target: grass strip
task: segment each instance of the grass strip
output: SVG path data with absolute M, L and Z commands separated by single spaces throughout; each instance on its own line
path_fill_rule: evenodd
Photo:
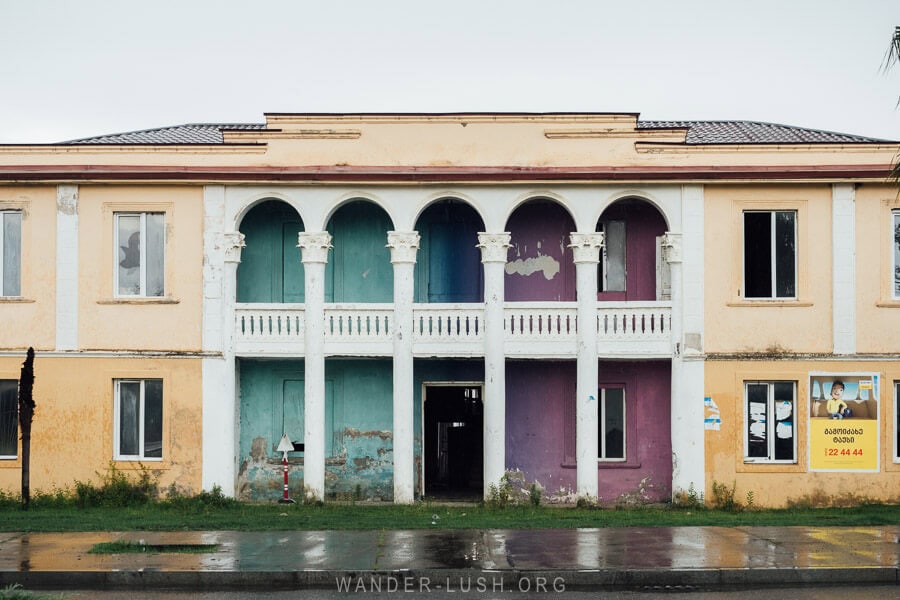
M 148 544 L 141 542 L 107 542 L 95 544 L 88 553 L 95 554 L 130 554 L 153 553 L 170 553 L 189 554 L 212 553 L 218 550 L 218 544 Z
M 323 506 L 235 503 L 231 506 L 183 510 L 159 504 L 125 508 L 94 507 L 90 508 L 66 507 L 33 508 L 27 512 L 17 509 L 0 509 L 0 531 L 18 531 L 22 532 L 232 530 L 245 531 L 308 530 L 447 529 L 508 529 L 711 526 L 856 526 L 895 525 L 900 522 L 900 505 L 867 505 L 845 508 L 752 509 L 735 512 L 704 508 L 644 507 L 622 509 L 560 507 L 556 506 L 491 508 L 482 505 L 452 506 L 424 503 L 409 506 L 364 504 L 344 505 L 327 504 Z

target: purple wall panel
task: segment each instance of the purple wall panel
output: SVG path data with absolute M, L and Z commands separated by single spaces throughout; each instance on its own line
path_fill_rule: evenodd
M 574 454 L 575 442 L 575 416 L 574 405 L 576 374 L 576 364 L 572 362 L 509 361 L 506 368 L 507 386 L 506 424 L 507 430 L 507 469 L 522 469 L 528 482 L 539 481 L 551 494 L 562 487 L 574 490 L 576 481 Z M 603 502 L 613 502 L 624 494 L 635 494 L 645 501 L 664 501 L 670 499 L 672 470 L 670 423 L 670 363 L 662 361 L 601 361 L 598 367 L 600 385 L 626 386 L 626 463 L 603 463 L 598 468 L 599 494 Z
M 631 301 L 656 300 L 656 237 L 664 234 L 666 230 L 665 220 L 654 206 L 642 200 L 630 199 L 616 202 L 603 212 L 600 220 L 626 220 L 626 290 L 624 294 L 619 292 L 599 293 L 598 300 L 624 300 Z
M 506 419 L 507 436 L 506 447 L 507 469 L 521 469 L 529 482 L 537 481 L 551 493 L 563 488 L 575 489 L 575 469 L 560 466 L 566 461 L 567 446 L 565 438 L 567 430 L 567 416 L 573 419 L 576 373 L 576 362 L 509 361 L 506 367 L 506 386 L 507 390 Z M 574 455 L 574 437 L 571 438 L 569 452 Z
M 575 230 L 574 223 L 569 214 L 560 206 L 549 201 L 531 201 L 519 207 L 508 220 L 507 229 L 511 234 L 512 247 L 509 251 L 505 282 L 505 300 L 510 301 L 575 301 L 575 268 L 569 243 L 569 234 Z

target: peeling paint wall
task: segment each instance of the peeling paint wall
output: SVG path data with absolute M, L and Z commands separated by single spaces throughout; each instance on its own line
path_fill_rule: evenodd
M 511 232 L 511 245 L 505 270 L 505 300 L 510 301 L 575 301 L 575 268 L 571 250 L 568 246 L 570 233 L 575 231 L 575 226 L 569 214 L 560 205 L 547 201 L 539 200 L 526 203 L 516 210 L 507 222 L 507 231 Z
M 616 202 L 604 211 L 601 220 L 625 220 L 625 241 L 626 283 L 625 292 L 602 292 L 597 295 L 599 300 L 616 300 L 637 301 L 656 300 L 656 238 L 666 232 L 666 221 L 654 206 L 645 201 L 633 199 Z
M 575 488 L 575 409 L 576 365 L 574 361 L 560 362 L 512 361 L 507 363 L 507 469 L 522 469 L 528 481 L 537 481 L 551 494 Z M 629 361 L 599 363 L 599 385 L 626 386 L 626 461 L 622 463 L 602 463 L 598 468 L 600 501 L 612 502 L 624 495 L 640 491 L 642 501 L 659 501 L 668 499 L 671 492 L 672 471 L 670 425 L 670 363 L 661 361 L 633 362 Z
M 326 497 L 391 500 L 393 493 L 392 385 L 390 360 L 326 360 Z M 302 360 L 281 360 L 275 361 L 241 360 L 241 381 L 239 465 L 237 490 L 239 497 L 256 500 L 268 500 L 280 497 L 283 483 L 282 455 L 274 450 L 284 429 L 301 430 L 300 424 L 291 428 L 288 422 L 301 420 L 304 370 Z M 292 494 L 300 494 L 303 488 L 303 452 L 289 453 L 289 483 Z M 290 435 L 292 441 L 301 442 L 300 435 Z

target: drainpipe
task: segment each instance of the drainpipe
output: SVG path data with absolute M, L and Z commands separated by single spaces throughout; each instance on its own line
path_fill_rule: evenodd
M 405 232 L 389 231 L 387 246 L 391 252 L 394 280 L 393 353 L 393 445 L 394 467 L 394 504 L 410 504 L 414 502 L 414 399 L 413 318 L 414 270 L 420 239 L 418 232 Z
M 483 402 L 484 412 L 483 447 L 484 495 L 487 500 L 490 485 L 498 485 L 505 472 L 505 399 L 504 306 L 504 286 L 505 268 L 511 236 L 509 232 L 495 233 L 480 232 L 478 237 L 484 268 L 484 289 L 485 309 L 484 318 L 485 382 Z
M 305 291 L 305 323 L 304 340 L 305 346 L 304 403 L 305 415 L 304 485 L 307 499 L 324 500 L 325 492 L 325 382 L 324 323 L 325 271 L 332 238 L 328 232 L 299 232 L 298 241 L 304 267 Z
M 599 422 L 598 358 L 597 267 L 604 242 L 604 233 L 571 233 L 570 237 L 576 271 L 577 317 L 576 342 L 577 371 L 576 388 L 576 486 L 578 496 L 596 500 L 598 496 L 598 432 Z

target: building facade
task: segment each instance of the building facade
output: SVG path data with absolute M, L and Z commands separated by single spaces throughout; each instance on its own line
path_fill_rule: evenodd
M 0 147 L 0 214 L 4 219 L 4 286 L 0 302 L 0 392 L 8 405 L 26 346 L 37 350 L 32 480 L 37 487 L 63 486 L 107 468 L 150 468 L 186 492 L 218 486 L 241 498 L 264 501 L 282 495 L 282 437 L 294 444 L 288 456 L 292 494 L 325 499 L 358 498 L 411 502 L 421 497 L 482 497 L 510 470 L 540 487 L 548 498 L 663 501 L 691 488 L 710 493 L 713 482 L 733 482 L 742 493 L 753 490 L 758 503 L 780 505 L 799 494 L 860 494 L 880 500 L 896 499 L 899 467 L 895 386 L 900 354 L 890 337 L 897 301 L 897 192 L 884 179 L 897 144 L 855 136 L 744 122 L 642 122 L 630 114 L 268 115 L 265 124 L 180 126 L 47 145 Z M 0 487 L 15 489 L 20 467 L 15 435 L 2 425 Z M 851 415 L 835 420 L 821 416 L 836 381 L 842 381 Z M 835 462 L 828 437 L 845 439 L 852 459 Z

